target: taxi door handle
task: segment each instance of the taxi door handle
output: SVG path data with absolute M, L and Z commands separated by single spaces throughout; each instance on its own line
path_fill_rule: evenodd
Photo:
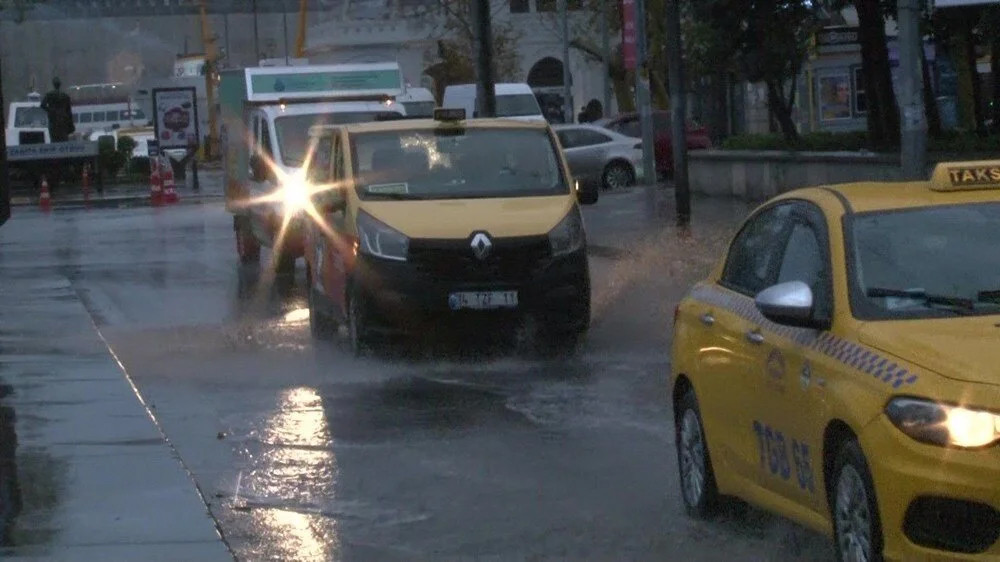
M 747 340 L 751 343 L 759 345 L 764 343 L 765 339 L 762 333 L 758 330 L 750 330 L 745 335 Z
M 700 316 L 701 322 L 707 326 L 713 326 L 715 323 L 715 317 L 710 313 L 706 313 Z

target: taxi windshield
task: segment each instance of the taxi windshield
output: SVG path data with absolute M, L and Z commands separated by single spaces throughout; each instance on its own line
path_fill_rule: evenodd
M 287 166 L 300 166 L 304 163 L 310 139 L 308 130 L 315 125 L 326 125 L 347 124 L 374 121 L 378 117 L 384 115 L 399 115 L 395 112 L 383 111 L 342 111 L 322 114 L 306 114 L 281 116 L 275 119 L 275 128 L 282 161 Z
M 1000 203 L 978 203 L 858 214 L 851 219 L 852 301 L 856 316 L 863 320 L 925 318 L 955 315 L 1000 314 L 1000 253 L 995 250 L 1000 235 Z
M 390 198 L 399 199 L 445 199 L 544 196 L 565 194 L 569 192 L 552 139 L 546 130 L 537 128 L 507 129 L 470 128 L 453 130 L 419 130 L 355 133 L 350 136 L 351 150 L 359 196 L 364 199 Z

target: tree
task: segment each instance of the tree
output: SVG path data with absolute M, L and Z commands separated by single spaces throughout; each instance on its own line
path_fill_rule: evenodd
M 764 83 L 766 89 L 769 108 L 784 137 L 791 142 L 798 142 L 799 134 L 792 116 L 797 89 L 797 80 L 805 60 L 810 39 L 818 26 L 820 9 L 809 0 L 688 0 L 686 13 L 687 17 L 688 49 L 694 69 L 720 67 L 722 71 L 733 70 L 748 81 Z
M 431 56 L 438 61 L 426 68 L 426 73 L 434 79 L 437 99 L 441 99 L 446 85 L 474 82 L 476 77 L 476 54 L 478 50 L 476 39 L 476 26 L 471 17 L 471 0 L 439 0 L 440 11 L 443 15 L 441 26 L 435 32 L 435 36 L 440 37 L 436 43 L 436 52 Z M 497 16 L 506 6 L 500 6 L 492 13 L 493 23 L 494 76 L 499 81 L 514 81 L 520 74 L 520 62 L 516 46 L 520 38 L 519 34 L 509 22 L 499 23 Z
M 991 70 L 992 82 L 991 87 L 992 95 L 990 116 L 993 120 L 992 131 L 1000 135 L 1000 6 L 990 6 L 985 9 L 981 24 L 991 55 Z

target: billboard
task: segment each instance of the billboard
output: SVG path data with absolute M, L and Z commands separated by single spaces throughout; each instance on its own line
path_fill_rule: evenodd
M 635 0 L 622 0 L 621 6 L 622 20 L 622 45 L 624 64 L 627 70 L 635 70 L 637 62 L 636 43 L 636 11 Z
M 176 88 L 154 88 L 152 92 L 152 99 L 155 137 L 161 149 L 185 149 L 198 145 L 200 140 L 197 107 L 197 93 L 195 87 L 180 87 Z

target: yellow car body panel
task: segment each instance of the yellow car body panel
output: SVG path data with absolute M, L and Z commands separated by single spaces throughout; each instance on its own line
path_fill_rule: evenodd
M 902 530 L 907 509 L 916 497 L 937 495 L 983 503 L 1000 513 L 1000 443 L 977 451 L 922 444 L 899 430 L 884 413 L 887 403 L 896 396 L 913 396 L 1000 413 L 1000 314 L 891 321 L 856 320 L 850 307 L 844 221 L 847 214 L 975 203 L 1000 203 L 1000 162 L 941 165 L 930 182 L 852 184 L 792 191 L 768 202 L 751 215 L 782 202 L 805 201 L 822 212 L 828 237 L 833 308 L 829 330 L 782 326 L 765 318 L 751 297 L 726 286 L 723 281 L 729 248 L 707 279 L 697 284 L 679 305 L 672 347 L 671 384 L 676 397 L 681 384 L 692 387 L 697 398 L 712 467 L 720 494 L 737 496 L 830 536 L 833 529 L 825 473 L 830 461 L 827 438 L 844 428 L 856 436 L 871 469 L 884 536 L 884 556 L 889 560 L 1000 560 L 1000 540 L 983 552 L 965 554 L 922 547 L 910 541 Z M 766 453 L 779 438 L 791 462 Z

